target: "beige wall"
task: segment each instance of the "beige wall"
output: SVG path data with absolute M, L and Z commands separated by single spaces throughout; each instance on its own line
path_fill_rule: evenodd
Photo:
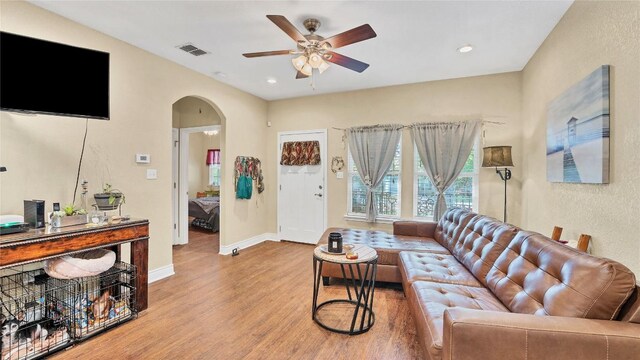
M 448 121 L 465 118 L 479 118 L 506 123 L 502 125 L 486 125 L 486 145 L 513 145 L 514 163 L 513 178 L 509 183 L 509 221 L 515 224 L 520 224 L 520 185 L 522 181 L 521 162 L 521 126 L 520 122 L 521 100 L 521 77 L 519 72 L 494 75 L 414 84 L 270 102 L 268 108 L 268 117 L 273 125 L 268 130 L 268 153 L 271 158 L 277 157 L 277 132 L 285 131 L 326 128 L 328 132 L 328 160 L 335 156 L 341 156 L 347 161 L 347 150 L 342 145 L 342 132 L 331 128 L 344 128 L 352 126 L 391 123 L 407 124 L 423 121 Z M 372 227 L 363 222 L 349 222 L 342 219 L 347 210 L 347 178 L 338 179 L 328 170 L 327 192 L 328 200 L 328 226 Z M 503 210 L 503 184 L 493 169 L 480 169 L 479 211 L 501 219 Z M 413 167 L 413 147 L 409 131 L 405 129 L 402 139 L 402 172 L 401 217 L 410 219 L 413 215 Z M 267 172 L 266 178 L 275 180 L 277 172 L 277 162 L 271 162 L 265 168 Z M 275 185 L 274 181 L 267 183 L 270 203 L 276 204 L 276 192 L 272 190 Z M 277 225 L 276 213 L 272 212 L 269 219 L 270 228 L 274 231 Z M 390 229 L 390 225 L 378 224 L 372 228 Z
M 613 258 L 630 267 L 636 274 L 640 274 L 640 223 L 637 218 L 640 213 L 640 184 L 638 180 L 640 160 L 640 42 L 640 2 L 603 2 L 579 1 L 574 3 L 525 68 L 523 74 L 523 144 L 526 155 L 522 164 L 525 179 L 522 199 L 523 225 L 527 228 L 548 234 L 555 224 L 564 228 L 563 238 L 576 239 L 581 232 L 593 235 L 593 250 L 596 255 Z M 546 108 L 550 101 L 605 63 L 611 65 L 611 106 L 610 185 L 568 184 L 546 182 L 545 136 L 546 132 Z
M 172 126 L 175 128 L 184 128 L 205 126 L 222 124 L 222 118 L 213 107 L 203 100 L 195 97 L 189 96 L 179 100 L 173 104 L 173 113 Z
M 1 30 L 103 51 L 110 52 L 110 87 L 111 121 L 90 120 L 86 151 L 81 177 L 89 180 L 92 192 L 98 188 L 100 182 L 108 179 L 127 195 L 126 214 L 151 220 L 150 270 L 172 264 L 171 213 L 171 148 L 172 104 L 185 96 L 195 95 L 212 101 L 222 115 L 223 182 L 222 201 L 225 205 L 221 218 L 221 241 L 223 245 L 240 241 L 267 231 L 267 211 L 263 194 L 251 201 L 236 201 L 233 197 L 233 183 L 224 179 L 233 175 L 233 160 L 237 154 L 258 156 L 266 162 L 266 141 L 265 137 L 267 105 L 265 101 L 144 51 L 24 2 L 1 1 L 0 24 Z M 22 199 L 45 199 L 49 208 L 54 201 L 67 202 L 71 200 L 84 127 L 84 119 L 49 116 L 26 116 L 3 112 L 0 116 L 0 163 L 10 170 L 0 175 L 0 213 L 22 213 Z M 151 154 L 151 165 L 139 165 L 134 162 L 137 151 Z M 158 180 L 145 180 L 146 168 L 158 169 Z

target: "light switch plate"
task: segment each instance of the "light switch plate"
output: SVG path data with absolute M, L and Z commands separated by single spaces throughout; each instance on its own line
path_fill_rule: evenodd
M 344 177 L 344 173 L 341 171 L 337 172 L 336 173 L 336 177 L 339 179 L 343 179 Z
M 150 180 L 154 180 L 158 178 L 157 171 L 157 169 L 147 169 L 146 172 L 146 178 Z

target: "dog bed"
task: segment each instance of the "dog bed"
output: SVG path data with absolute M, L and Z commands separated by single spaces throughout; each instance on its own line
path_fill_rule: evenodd
M 97 249 L 71 256 L 66 256 L 44 261 L 44 270 L 50 276 L 59 279 L 71 279 L 80 277 L 93 276 L 97 275 L 107 270 L 113 266 L 116 259 L 116 255 L 114 251 L 103 249 Z

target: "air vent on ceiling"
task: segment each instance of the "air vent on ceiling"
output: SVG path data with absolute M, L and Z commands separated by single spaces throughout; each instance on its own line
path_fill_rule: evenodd
M 187 44 L 180 45 L 176 47 L 192 55 L 197 56 L 208 54 L 209 52 L 206 51 L 197 47 L 190 43 L 185 43 Z

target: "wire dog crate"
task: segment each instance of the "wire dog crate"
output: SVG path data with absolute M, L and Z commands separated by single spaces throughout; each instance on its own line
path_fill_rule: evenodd
M 0 326 L 2 338 L 0 344 L 0 359 L 5 360 L 30 359 L 39 358 L 71 345 L 72 342 L 69 331 L 73 314 L 73 307 L 69 306 L 77 295 L 80 285 L 76 282 L 50 278 L 42 269 L 27 271 L 21 271 L 9 270 L 7 275 L 0 277 Z
M 71 326 L 73 337 L 78 340 L 82 340 L 136 317 L 137 313 L 135 301 L 135 290 L 134 282 L 136 275 L 136 269 L 134 265 L 121 262 L 116 262 L 112 268 L 101 274 L 89 277 L 78 278 L 79 288 L 78 298 L 74 305 L 74 318 Z

